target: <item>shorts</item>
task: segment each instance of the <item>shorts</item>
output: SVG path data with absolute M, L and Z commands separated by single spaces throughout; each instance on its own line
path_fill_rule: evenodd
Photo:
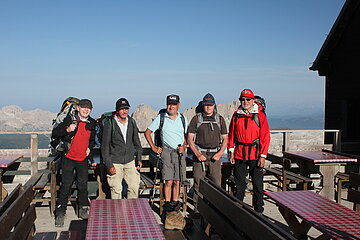
M 184 181 L 186 178 L 186 153 L 184 152 L 182 157 L 181 158 L 181 163 L 179 160 L 179 156 L 176 150 L 171 149 L 167 148 L 163 148 L 163 150 L 161 154 L 161 158 L 163 161 L 163 165 L 161 171 L 163 180 L 173 180 Z

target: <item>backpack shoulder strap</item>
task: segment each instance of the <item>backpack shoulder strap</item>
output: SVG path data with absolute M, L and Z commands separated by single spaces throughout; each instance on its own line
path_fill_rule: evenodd
M 253 113 L 252 118 L 254 120 L 258 127 L 260 127 L 260 123 L 258 115 L 258 113 Z
M 184 131 L 184 135 L 186 133 L 186 129 L 185 118 L 183 114 L 181 113 L 180 112 L 180 116 L 182 123 Z
M 198 113 L 196 114 L 197 118 L 196 130 L 200 127 L 201 123 L 202 125 L 204 121 L 203 118 L 202 113 Z
M 160 116 L 160 120 L 159 129 L 161 132 L 164 124 L 165 113 L 161 113 L 159 114 Z
M 221 132 L 220 116 L 220 114 L 216 113 L 214 117 L 215 118 L 215 122 L 218 126 Z

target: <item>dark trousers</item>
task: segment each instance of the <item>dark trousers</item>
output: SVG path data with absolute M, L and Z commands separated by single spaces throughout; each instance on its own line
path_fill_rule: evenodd
M 199 192 L 199 188 L 200 180 L 205 178 L 205 176 L 209 178 L 212 181 L 219 186 L 221 185 L 221 160 L 217 161 L 211 159 L 212 157 L 215 153 L 210 153 L 202 152 L 202 153 L 207 159 L 204 163 L 205 167 L 205 171 L 203 171 L 201 164 L 201 163 L 194 155 L 193 169 L 194 183 L 193 188 L 194 186 L 194 195 L 193 199 L 195 207 L 197 206 L 198 197 L 202 197 L 200 193 Z
M 236 188 L 236 196 L 239 200 L 243 201 L 245 195 L 246 183 L 245 179 L 247 175 L 247 167 L 249 167 L 249 174 L 250 174 L 253 186 L 253 191 L 252 204 L 254 207 L 255 211 L 259 212 L 263 212 L 264 208 L 263 207 L 264 203 L 263 198 L 263 175 L 261 171 L 261 168 L 257 166 L 258 162 L 257 160 L 243 160 L 235 159 L 235 165 L 234 172 Z
M 88 198 L 87 184 L 88 180 L 88 166 L 86 160 L 82 161 L 76 161 L 69 159 L 63 156 L 61 160 L 62 176 L 62 181 L 57 202 L 56 215 L 65 214 L 69 197 L 71 193 L 73 181 L 74 181 L 74 175 L 76 178 L 76 184 L 78 191 L 78 198 L 79 206 L 81 207 L 90 205 Z

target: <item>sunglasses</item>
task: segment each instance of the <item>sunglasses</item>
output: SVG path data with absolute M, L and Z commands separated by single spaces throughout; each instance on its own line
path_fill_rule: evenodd
M 249 101 L 254 100 L 251 98 L 241 98 L 238 100 L 242 101 L 246 101 L 244 100 Z

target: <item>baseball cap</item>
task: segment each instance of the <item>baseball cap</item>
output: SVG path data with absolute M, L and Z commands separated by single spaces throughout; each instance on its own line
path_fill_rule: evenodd
M 167 105 L 175 104 L 179 104 L 180 102 L 180 97 L 178 95 L 172 94 L 168 96 L 167 97 L 166 102 L 167 100 Z
M 93 107 L 92 102 L 88 99 L 81 99 L 78 104 L 80 107 L 84 108 L 86 107 L 92 109 Z
M 254 99 L 254 94 L 252 90 L 250 89 L 244 89 L 241 91 L 240 98 L 246 97 Z
M 202 105 L 215 105 L 215 100 L 212 94 L 208 93 L 203 97 Z
M 127 99 L 123 98 L 121 98 L 117 100 L 116 105 L 116 111 L 121 110 L 119 109 L 130 108 L 130 105 Z

